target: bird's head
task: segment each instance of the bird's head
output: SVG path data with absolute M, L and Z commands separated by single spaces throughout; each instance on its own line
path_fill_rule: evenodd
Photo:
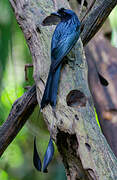
M 42 24 L 43 26 L 56 25 L 62 21 L 67 21 L 72 18 L 76 18 L 75 19 L 77 23 L 78 26 L 78 23 L 80 27 L 80 21 L 79 21 L 77 16 L 74 11 L 73 11 L 69 9 L 61 8 L 56 12 L 54 12 L 49 15 L 51 16 L 48 16 L 43 20 Z
M 61 18 L 61 20 L 65 19 L 69 19 L 76 14 L 72 11 L 73 10 L 67 9 L 62 8 L 58 10 L 58 11 L 51 14 L 52 15 L 59 16 L 57 17 Z

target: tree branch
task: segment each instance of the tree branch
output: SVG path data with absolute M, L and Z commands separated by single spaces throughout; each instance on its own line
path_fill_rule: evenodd
M 81 37 L 83 44 L 86 45 L 90 40 L 98 31 L 101 27 L 105 21 L 106 19 L 109 15 L 113 8 L 117 5 L 117 1 L 115 0 L 97 0 L 94 4 L 92 8 L 91 7 L 91 11 L 87 14 L 89 15 L 84 19 L 82 23 L 82 27 L 84 27 L 82 32 Z
M 8 146 L 13 140 L 25 123 L 29 117 L 32 113 L 34 109 L 37 104 L 36 91 L 36 86 L 34 85 L 21 97 L 15 101 L 13 105 L 9 115 L 7 119 L 4 124 L 0 127 L 0 156 L 2 155 L 5 150 Z

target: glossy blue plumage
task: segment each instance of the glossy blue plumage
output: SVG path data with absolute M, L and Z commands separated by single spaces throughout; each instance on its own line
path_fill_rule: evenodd
M 80 33 L 80 22 L 78 19 L 78 18 L 75 13 L 71 10 L 70 10 L 62 8 L 56 13 L 52 13 L 61 18 L 61 21 L 57 26 L 53 34 L 51 44 L 51 64 L 49 73 L 48 78 L 46 84 L 45 90 L 43 95 L 41 103 L 41 107 L 42 109 L 48 104 L 49 104 L 53 107 L 55 107 L 56 106 L 57 94 L 59 80 L 60 76 L 60 72 L 64 56 L 66 56 L 73 47 L 77 41 L 79 37 Z
M 38 171 L 41 171 L 42 165 L 41 166 L 41 161 L 39 155 L 37 151 L 36 142 L 36 136 L 34 139 L 34 148 L 33 159 L 33 163 L 35 167 Z
M 44 156 L 43 165 L 43 172 L 48 172 L 47 168 L 49 163 L 50 163 L 53 157 L 54 151 L 54 147 L 53 142 L 51 138 L 50 136 L 50 138 L 46 152 Z

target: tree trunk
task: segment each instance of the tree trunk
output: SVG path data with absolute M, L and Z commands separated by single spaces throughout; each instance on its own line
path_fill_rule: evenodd
M 117 106 L 117 80 L 116 82 L 117 76 L 117 65 L 116 61 L 117 57 L 117 48 L 112 47 L 108 40 L 105 38 L 102 32 L 99 32 L 93 40 L 91 40 L 85 48 L 86 54 L 86 58 L 88 63 L 89 71 L 89 86 L 90 86 L 95 105 L 98 116 L 103 133 L 116 156 L 117 157 Z M 96 73 L 95 68 L 95 64 L 93 63 L 96 63 L 98 69 L 103 76 L 108 80 L 109 84 L 107 87 L 101 86 Z

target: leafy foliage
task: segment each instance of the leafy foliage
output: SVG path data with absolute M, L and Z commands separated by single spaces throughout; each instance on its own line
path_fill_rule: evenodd
M 117 47 L 117 5 L 113 10 L 109 17 L 111 26 L 112 28 L 112 37 L 111 41 L 113 46 Z

